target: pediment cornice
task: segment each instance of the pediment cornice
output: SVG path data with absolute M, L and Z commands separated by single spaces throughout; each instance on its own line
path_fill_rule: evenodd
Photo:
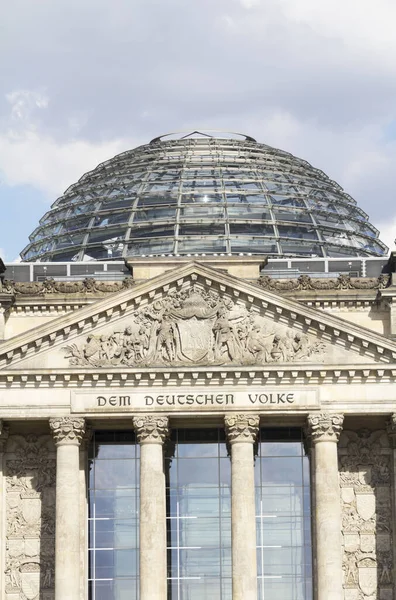
M 306 306 L 293 299 L 281 296 L 277 293 L 261 289 L 256 285 L 229 275 L 195 261 L 174 270 L 166 272 L 154 278 L 108 296 L 94 303 L 74 311 L 70 314 L 57 318 L 46 324 L 26 332 L 2 343 L 0 347 L 0 370 L 21 368 L 25 361 L 39 354 L 63 347 L 101 331 L 105 327 L 134 315 L 138 309 L 151 303 L 164 300 L 169 294 L 185 290 L 195 284 L 206 290 L 212 290 L 237 305 L 243 306 L 252 313 L 268 320 L 280 327 L 291 328 L 306 335 L 310 335 L 345 352 L 351 353 L 350 363 L 364 362 L 390 364 L 396 362 L 396 342 L 388 339 L 384 336 L 317 309 Z M 70 367 L 69 371 L 78 371 L 77 367 Z M 234 365 L 223 368 L 235 370 Z M 265 370 L 271 371 L 273 367 L 268 366 Z M 195 371 L 192 365 L 190 371 Z

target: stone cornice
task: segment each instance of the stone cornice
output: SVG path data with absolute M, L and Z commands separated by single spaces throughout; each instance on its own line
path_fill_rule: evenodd
M 384 336 L 324 312 L 303 305 L 296 301 L 259 288 L 257 284 L 251 284 L 206 266 L 192 262 L 175 271 L 170 271 L 126 290 L 118 292 L 70 314 L 63 316 L 37 328 L 26 332 L 6 341 L 0 345 L 0 369 L 12 364 L 16 366 L 19 361 L 32 356 L 40 351 L 49 350 L 55 345 L 64 346 L 83 334 L 87 334 L 117 318 L 131 315 L 138 307 L 163 297 L 171 290 L 180 289 L 195 283 L 217 290 L 222 294 L 243 302 L 249 309 L 276 322 L 308 334 L 314 334 L 323 341 L 365 356 L 382 363 L 391 363 L 396 361 L 396 342 L 388 339 Z
M 359 384 L 366 383 L 396 383 L 396 363 L 388 365 L 381 365 L 377 364 L 323 365 L 283 365 L 259 367 L 214 367 L 178 368 L 134 369 L 130 368 L 126 370 L 114 369 L 60 369 L 55 372 L 51 369 L 18 371 L 14 370 L 0 371 L 0 389 L 11 388 L 68 388 L 101 387 L 148 386 L 155 386 L 220 385 L 228 383 L 235 385 L 257 384 L 264 385 L 331 385 L 335 383 Z

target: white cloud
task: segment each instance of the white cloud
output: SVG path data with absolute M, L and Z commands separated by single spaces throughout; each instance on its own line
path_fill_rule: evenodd
M 29 0 L 17 0 L 3 15 L 5 35 L 3 56 L 7 58 L 0 109 L 0 171 L 6 184 L 31 184 L 52 200 L 87 170 L 116 154 L 168 131 L 205 126 L 246 132 L 261 142 L 280 147 L 306 159 L 340 183 L 368 213 L 371 221 L 385 224 L 396 215 L 394 192 L 396 188 L 396 141 L 385 135 L 396 118 L 396 38 L 394 31 L 396 4 L 393 0 L 257 0 L 195 0 L 167 0 L 166 4 L 151 0 L 114 0 L 113 4 L 102 0 L 59 0 L 55 3 L 33 3 Z
M 25 121 L 31 117 L 32 112 L 36 109 L 44 109 L 48 107 L 49 99 L 44 93 L 38 91 L 26 90 L 16 90 L 6 94 L 6 98 L 11 107 L 11 119 L 18 121 Z
M 395 244 L 396 236 L 396 215 L 389 219 L 389 220 L 378 223 L 376 223 L 377 228 L 380 230 L 381 234 L 380 236 L 382 241 L 387 245 L 390 251 L 396 251 L 396 242 Z
M 81 140 L 74 140 L 59 142 L 49 136 L 32 131 L 26 131 L 22 134 L 16 135 L 12 132 L 0 135 L 0 163 L 3 182 L 10 186 L 19 185 L 31 185 L 40 190 L 51 200 L 55 200 L 71 184 L 78 180 L 85 172 L 94 168 L 99 163 L 126 149 L 128 145 L 122 140 L 114 140 L 107 142 L 97 143 Z

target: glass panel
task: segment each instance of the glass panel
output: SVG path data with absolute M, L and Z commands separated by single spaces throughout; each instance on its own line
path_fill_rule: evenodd
M 274 228 L 269 225 L 254 223 L 230 223 L 230 234 L 247 234 L 261 236 L 274 236 Z
M 174 235 L 174 226 L 166 225 L 152 225 L 145 227 L 133 227 L 131 231 L 130 238 L 144 238 L 167 237 Z
M 120 228 L 102 228 L 104 229 L 99 231 L 97 230 L 90 232 L 89 237 L 88 243 L 93 243 L 101 241 L 102 242 L 113 242 L 117 240 L 125 239 L 126 229 Z
M 228 204 L 227 209 L 228 216 L 231 218 L 250 219 L 271 220 L 271 215 L 267 205 L 259 206 L 261 205 L 252 205 L 250 204 L 241 206 L 239 205 L 232 205 Z
M 242 237 L 231 237 L 231 249 L 232 253 L 241 253 L 239 252 L 247 253 L 254 252 L 258 253 L 277 254 L 278 252 L 277 247 L 276 240 L 269 240 L 257 238 L 256 239 L 250 238 L 243 239 Z
M 280 210 L 274 209 L 275 220 L 280 221 L 286 221 L 304 223 L 312 223 L 312 219 L 308 212 L 300 211 L 302 210 L 294 211 Z
M 180 254 L 185 253 L 202 253 L 209 252 L 222 253 L 226 252 L 226 246 L 225 241 L 216 238 L 212 239 L 202 239 L 198 238 L 193 240 L 180 240 L 178 243 L 178 251 Z
M 191 218 L 212 217 L 224 218 L 224 207 L 220 205 L 212 205 L 209 203 L 198 205 L 188 205 L 186 206 L 182 205 L 180 212 L 181 219 L 184 218 Z
M 311 227 L 307 227 L 289 226 L 278 225 L 278 230 L 281 237 L 285 237 L 303 239 L 313 239 L 317 240 L 318 239 L 317 235 L 316 230 Z
M 135 212 L 134 217 L 134 222 L 147 221 L 174 219 L 176 212 L 176 208 L 170 207 L 166 207 L 164 208 L 153 208 L 139 211 Z
M 130 216 L 130 212 L 124 213 L 107 213 L 96 216 L 94 220 L 93 227 L 100 227 L 114 224 L 123 223 L 127 223 Z
M 231 600 L 231 541 L 230 492 L 231 482 L 230 459 L 225 457 L 224 429 L 180 429 L 173 431 L 171 449 L 167 454 L 173 457 L 166 460 L 167 502 L 168 576 L 168 600 L 200 599 L 205 598 L 216 600 Z
M 177 204 L 177 195 L 166 194 L 160 195 L 161 194 L 146 195 L 142 194 L 139 199 L 137 205 L 138 208 L 144 208 L 148 206 L 163 205 L 173 205 Z
M 262 428 L 260 432 L 260 438 L 257 457 L 255 463 L 256 499 L 256 518 L 258 573 L 258 600 L 279 600 L 280 597 L 292 600 L 312 600 L 312 559 L 310 521 L 310 500 L 309 461 L 305 453 L 302 432 L 299 428 Z
M 95 432 L 88 451 L 89 459 L 89 580 L 90 598 L 97 600 L 128 600 L 138 598 L 139 540 L 139 453 L 133 432 L 129 431 L 125 432 Z
M 124 208 L 132 208 L 135 201 L 135 196 L 129 196 L 128 198 L 102 199 L 101 210 L 114 210 Z
M 174 244 L 173 239 L 164 239 L 162 240 L 146 240 L 138 241 L 128 244 L 128 254 L 133 256 L 146 255 L 167 254 L 173 252 Z
M 189 193 L 183 195 L 181 199 L 182 203 L 186 204 L 195 203 L 213 203 L 224 202 L 222 194 L 206 193 L 197 192 L 193 194 Z
M 179 236 L 190 235 L 225 235 L 225 225 L 209 222 L 202 221 L 195 224 L 183 224 L 179 226 Z

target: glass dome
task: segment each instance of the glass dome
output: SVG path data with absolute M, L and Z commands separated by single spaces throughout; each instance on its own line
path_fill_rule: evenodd
M 378 238 L 378 230 L 369 223 L 367 215 L 341 187 L 307 162 L 288 153 L 257 142 L 251 137 L 235 134 L 210 134 L 195 132 L 187 135 L 169 135 L 156 138 L 148 144 L 118 155 L 87 173 L 53 204 L 29 238 L 30 242 L 21 254 L 23 261 L 118 260 L 122 257 L 163 255 L 242 254 L 278 256 L 316 256 L 320 257 L 381 256 L 386 254 L 387 248 Z

